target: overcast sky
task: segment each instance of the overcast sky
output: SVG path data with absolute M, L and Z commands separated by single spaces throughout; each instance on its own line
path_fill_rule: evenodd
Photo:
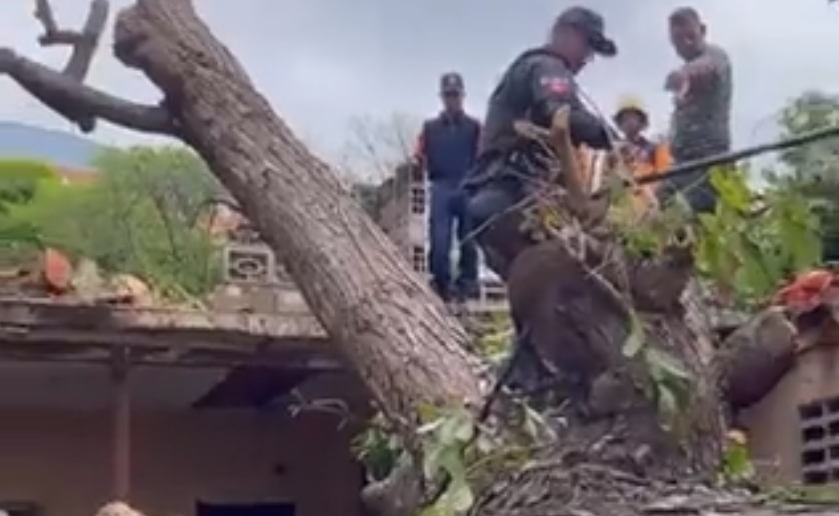
M 518 52 L 543 42 L 554 16 L 571 3 L 543 0 L 195 0 L 200 12 L 221 40 L 228 44 L 278 111 L 307 142 L 329 159 L 341 153 L 347 139 L 348 123 L 354 116 L 385 116 L 395 111 L 427 116 L 438 110 L 437 81 L 441 71 L 460 70 L 467 83 L 469 109 L 480 116 L 495 80 Z M 705 0 L 695 5 L 707 20 L 711 39 L 729 50 L 735 69 L 734 125 L 738 144 L 772 136 L 771 114 L 787 99 L 810 87 L 839 92 L 839 64 L 832 49 L 839 49 L 839 10 L 822 0 Z M 627 1 L 591 0 L 586 5 L 600 10 L 622 53 L 615 59 L 595 62 L 580 80 L 604 111 L 611 111 L 620 95 L 633 94 L 645 99 L 661 129 L 669 114 L 670 101 L 660 88 L 664 77 L 678 62 L 667 41 L 666 20 L 669 11 L 685 3 L 669 0 Z M 49 63 L 61 63 L 66 55 L 62 50 L 38 48 L 34 40 L 40 28 L 32 16 L 32 0 L 5 1 L 0 21 L 1 42 Z M 141 100 L 156 101 L 158 96 L 142 77 L 122 68 L 104 47 L 96 61 L 89 81 L 110 91 Z M 0 90 L 0 119 L 17 120 L 55 128 L 70 129 L 67 124 L 4 80 Z M 52 0 L 60 23 L 77 27 L 86 12 L 86 0 Z M 108 143 L 136 143 L 137 136 L 104 125 L 93 137 Z M 129 0 L 111 0 L 114 8 L 127 5 Z

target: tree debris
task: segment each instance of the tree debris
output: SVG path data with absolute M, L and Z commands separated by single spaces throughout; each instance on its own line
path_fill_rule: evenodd
M 115 55 L 127 66 L 141 70 L 164 94 L 160 106 L 145 106 L 122 100 L 84 85 L 74 77 L 37 64 L 6 48 L 0 55 L 0 70 L 50 107 L 88 131 L 97 117 L 136 130 L 177 136 L 200 153 L 286 267 L 321 324 L 368 387 L 378 404 L 411 453 L 408 466 L 416 473 L 421 459 L 417 441 L 421 408 L 453 405 L 476 412 L 487 389 L 482 366 L 465 351 L 469 338 L 420 278 L 400 258 L 396 249 L 348 197 L 345 188 L 325 164 L 312 155 L 276 115 L 233 56 L 198 18 L 190 0 L 139 0 L 119 13 L 115 29 Z M 522 255 L 509 278 L 512 309 L 533 333 L 534 345 L 545 360 L 556 367 L 570 402 L 561 414 L 564 425 L 555 446 L 547 447 L 524 468 L 511 468 L 493 475 L 493 485 L 480 493 L 470 512 L 483 516 L 565 514 L 601 516 L 654 514 L 693 515 L 727 512 L 757 516 L 784 514 L 787 510 L 754 497 L 712 487 L 724 437 L 723 407 L 716 384 L 707 375 L 713 352 L 713 334 L 698 299 L 674 299 L 691 282 L 692 264 L 674 247 L 661 256 L 640 260 L 627 255 L 603 229 L 599 217 L 587 217 L 593 224 L 578 223 L 588 202 L 555 206 L 572 223 Z M 647 276 L 677 286 L 655 310 L 635 311 L 641 289 L 631 287 Z M 550 142 L 563 164 L 573 162 L 560 130 Z M 46 9 L 39 9 L 47 33 L 56 28 Z M 563 188 L 575 200 L 578 192 L 572 177 Z M 803 514 L 828 514 L 820 509 Z M 0 309 L 0 318 L 13 312 Z

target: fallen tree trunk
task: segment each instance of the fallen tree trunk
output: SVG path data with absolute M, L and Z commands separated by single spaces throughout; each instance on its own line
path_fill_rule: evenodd
M 257 91 L 237 61 L 197 17 L 189 0 L 140 0 L 120 13 L 116 26 L 115 51 L 124 64 L 142 70 L 165 94 L 161 106 L 138 106 L 72 83 L 9 51 L 1 56 L 4 72 L 51 105 L 76 102 L 75 108 L 58 110 L 87 127 L 90 116 L 101 117 L 129 127 L 179 137 L 201 154 L 290 272 L 316 316 L 367 385 L 389 419 L 409 444 L 416 437 L 417 410 L 422 404 L 479 406 L 482 392 L 478 364 L 466 353 L 467 335 L 356 204 L 326 165 L 307 151 Z M 622 256 L 604 269 L 605 253 L 587 232 L 577 232 L 528 250 L 513 267 L 509 278 L 512 307 L 531 329 L 537 350 L 567 380 L 562 388 L 569 401 L 562 415 L 568 422 L 557 444 L 545 450 L 527 469 L 502 472 L 473 508 L 477 515 L 544 514 L 590 515 L 699 514 L 725 510 L 758 516 L 784 513 L 784 508 L 768 508 L 745 496 L 735 497 L 711 489 L 724 437 L 724 406 L 709 371 L 712 363 L 711 331 L 701 315 L 702 303 L 686 303 L 679 298 L 690 278 L 690 265 L 676 252 L 658 261 L 633 261 Z M 650 369 L 649 350 L 673 358 L 684 371 L 688 387 L 668 429 L 662 426 L 662 406 L 674 402 Z
M 142 0 L 119 14 L 115 31 L 116 55 L 129 66 L 138 66 L 165 94 L 165 104 L 177 126 L 177 135 L 199 152 L 241 206 L 248 219 L 277 254 L 300 289 L 308 305 L 372 391 L 387 415 L 410 431 L 420 404 L 478 402 L 480 394 L 476 373 L 465 352 L 468 335 L 406 263 L 392 243 L 359 208 L 327 165 L 308 152 L 274 113 L 267 100 L 258 93 L 234 57 L 214 37 L 197 17 L 189 0 Z

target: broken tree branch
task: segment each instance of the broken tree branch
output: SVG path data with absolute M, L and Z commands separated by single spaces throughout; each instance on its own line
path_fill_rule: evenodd
M 93 132 L 97 118 L 134 130 L 149 133 L 177 136 L 176 126 L 168 110 L 162 105 L 145 105 L 128 101 L 83 84 L 105 25 L 109 10 L 108 0 L 93 0 L 85 23 L 81 31 L 64 30 L 59 28 L 48 0 L 36 0 L 35 16 L 42 24 L 45 33 L 38 39 L 42 46 L 59 45 L 73 46 L 72 54 L 61 72 L 20 55 L 10 48 L 0 47 L 0 73 L 8 76 L 45 105 L 76 125 L 84 132 Z
M 143 132 L 176 136 L 177 132 L 174 121 L 165 107 L 140 104 L 123 99 L 85 85 L 66 75 L 25 57 L 19 55 L 9 48 L 0 48 L 0 72 L 8 76 L 41 102 L 78 126 L 83 132 L 91 132 L 95 127 L 95 119 L 101 119 L 131 129 Z
M 579 161 L 577 153 L 571 141 L 569 129 L 569 123 L 570 109 L 561 109 L 554 114 L 548 134 L 547 140 L 560 165 L 559 173 L 563 175 L 558 180 L 567 190 L 571 203 L 576 209 L 583 210 L 588 200 L 586 194 L 583 177 L 584 177 L 583 166 Z
M 91 5 L 82 31 L 63 30 L 58 27 L 49 0 L 36 0 L 35 16 L 41 23 L 45 31 L 39 38 L 39 42 L 42 46 L 59 45 L 68 45 L 72 47 L 72 52 L 62 72 L 63 75 L 81 84 L 87 75 L 107 19 L 109 8 L 108 0 L 92 0 Z M 96 118 L 77 110 L 75 105 L 62 104 L 61 109 L 50 103 L 46 103 L 51 107 L 76 124 L 85 132 L 91 132 L 95 127 Z M 44 99 L 36 95 L 43 103 Z
M 743 409 L 762 399 L 795 364 L 797 350 L 796 346 L 798 334 L 796 327 L 790 322 L 781 308 L 772 307 L 759 313 L 725 339 L 713 359 L 712 372 L 723 397 L 734 411 Z
M 92 0 L 85 23 L 81 31 L 66 30 L 58 28 L 49 0 L 36 0 L 35 16 L 41 23 L 45 31 L 39 38 L 40 46 L 68 45 L 73 47 L 71 55 L 62 73 L 82 82 L 89 70 L 109 13 L 109 4 L 107 0 Z

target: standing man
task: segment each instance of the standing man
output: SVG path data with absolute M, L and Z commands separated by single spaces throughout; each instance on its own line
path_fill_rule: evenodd
M 672 119 L 670 148 L 675 161 L 679 163 L 704 158 L 729 151 L 731 146 L 730 117 L 733 85 L 732 70 L 727 53 L 721 48 L 706 41 L 706 27 L 695 8 L 684 7 L 677 10 L 670 16 L 669 23 L 670 39 L 677 53 L 684 61 L 683 67 L 669 74 L 665 82 L 665 88 L 674 95 L 675 108 Z M 708 169 L 699 171 L 667 180 L 659 188 L 659 198 L 663 203 L 677 193 L 682 194 L 695 213 L 712 213 L 716 210 L 717 195 L 710 181 Z
M 672 163 L 669 147 L 665 143 L 653 141 L 646 136 L 646 131 L 649 126 L 649 115 L 641 102 L 635 98 L 627 97 L 620 102 L 613 116 L 613 120 L 621 132 L 622 139 L 620 149 L 622 157 L 629 166 L 634 179 L 638 179 L 648 175 L 661 172 L 668 168 Z M 652 187 L 642 185 L 636 193 L 637 205 L 640 211 L 656 201 Z
M 524 52 L 506 70 L 490 99 L 481 140 L 477 167 L 464 185 L 470 195 L 469 213 L 488 266 L 506 281 L 508 268 L 521 251 L 536 243 L 521 231 L 522 210 L 531 191 L 533 170 L 543 168 L 544 150 L 538 143 L 518 137 L 513 124 L 519 120 L 528 120 L 540 127 L 548 129 L 557 110 L 568 108 L 570 132 L 574 145 L 584 144 L 593 149 L 610 149 L 610 138 L 602 120 L 587 110 L 579 97 L 575 77 L 596 56 L 615 56 L 618 48 L 604 33 L 604 22 L 601 16 L 588 8 L 572 7 L 563 12 L 555 21 L 547 44 Z M 540 362 L 527 342 L 525 328 L 514 318 L 516 337 L 514 346 L 524 348 L 525 352 L 512 373 L 510 382 L 529 390 L 539 378 Z
M 475 164 L 480 132 L 480 123 L 465 113 L 463 104 L 465 91 L 463 78 L 458 73 L 448 73 L 442 76 L 440 83 L 440 95 L 443 102 L 443 111 L 436 117 L 425 122 L 421 131 L 417 148 L 416 157 L 425 167 L 430 184 L 429 247 L 429 260 L 433 288 L 445 302 L 461 301 L 478 295 L 478 257 L 476 243 L 467 237 L 471 231 L 466 208 L 466 197 L 461 186 L 468 172 Z M 451 248 L 454 233 L 456 234 L 460 249 L 456 280 L 452 283 Z

